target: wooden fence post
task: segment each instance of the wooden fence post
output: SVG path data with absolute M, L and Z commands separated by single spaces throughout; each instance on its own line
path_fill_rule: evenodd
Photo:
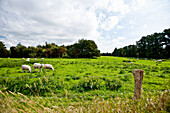
M 140 99 L 140 95 L 142 92 L 142 85 L 143 77 L 143 73 L 144 71 L 139 69 L 135 69 L 133 72 L 135 84 L 135 88 L 134 93 L 133 100 Z

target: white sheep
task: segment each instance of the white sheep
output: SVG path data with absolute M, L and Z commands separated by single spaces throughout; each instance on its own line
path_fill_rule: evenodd
M 50 64 L 44 64 L 44 69 L 50 69 L 54 71 L 54 69 L 52 65 Z
M 25 58 L 22 58 L 23 61 Z
M 38 73 L 40 68 L 41 68 L 41 73 L 42 71 L 42 67 L 43 69 L 44 64 L 36 63 L 35 62 L 33 66 L 35 70 L 36 73 L 36 68 L 38 68 Z
M 128 62 L 131 64 L 133 64 L 133 62 Z
M 156 63 L 158 63 L 162 62 L 162 60 L 157 60 Z
M 41 58 L 41 60 L 44 60 L 44 58 Z
M 23 65 L 21 66 L 22 70 L 23 73 L 23 70 L 29 70 L 30 74 L 31 72 L 31 67 L 27 65 Z
M 35 57 L 34 60 L 37 60 Z
M 139 60 L 139 58 L 136 59 Z
M 30 61 L 30 58 L 27 58 L 26 61 Z

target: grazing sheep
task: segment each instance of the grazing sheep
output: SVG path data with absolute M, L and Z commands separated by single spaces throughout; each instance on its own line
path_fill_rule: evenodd
M 22 70 L 23 73 L 23 70 L 29 70 L 30 74 L 31 72 L 31 67 L 27 65 L 23 65 L 21 66 Z
M 54 71 L 54 69 L 52 65 L 50 64 L 44 64 L 44 69 L 50 69 Z
M 162 60 L 157 60 L 156 63 L 158 63 L 162 62 Z
M 152 60 L 155 61 L 155 59 Z
M 37 60 L 35 57 L 34 60 Z
M 25 58 L 22 58 L 23 61 Z
M 147 60 L 147 58 L 144 59 Z
M 41 60 L 44 60 L 44 58 L 41 58 Z
M 131 64 L 133 64 L 133 62 L 128 62 Z
M 35 62 L 33 66 L 35 70 L 36 73 L 36 68 L 38 68 L 38 73 L 40 68 L 41 68 L 41 73 L 42 71 L 42 67 L 43 69 L 44 64 L 36 63 Z
M 30 61 L 30 57 L 29 59 L 28 57 L 26 61 Z
M 139 60 L 139 58 L 136 59 Z

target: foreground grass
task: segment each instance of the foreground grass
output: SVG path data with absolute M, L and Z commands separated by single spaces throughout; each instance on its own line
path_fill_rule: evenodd
M 36 112 L 48 112 L 53 113 L 51 112 L 58 113 L 64 113 L 62 112 L 71 113 L 76 112 L 85 113 L 83 112 L 94 113 L 100 112 L 107 113 L 119 112 L 121 113 L 128 112 L 132 112 L 136 113 L 143 112 L 149 113 L 154 112 L 159 112 L 166 113 L 170 112 L 170 98 L 169 96 L 170 92 L 167 90 L 163 92 L 158 92 L 154 94 L 150 93 L 152 92 L 147 92 L 147 95 L 146 93 L 141 96 L 140 100 L 136 100 L 134 101 L 130 98 L 126 98 L 122 99 L 117 96 L 113 99 L 114 98 L 110 98 L 106 100 L 100 97 L 94 96 L 92 100 L 90 101 L 84 101 L 83 99 L 79 102 L 73 103 L 68 100 L 64 100 L 68 103 L 64 105 L 60 104 L 53 98 L 47 100 L 40 97 L 32 98 L 33 97 L 28 97 L 18 92 L 19 93 L 7 92 L 2 92 L 0 89 L 0 112 L 7 113 L 12 112 L 10 113 L 25 112 L 31 112 L 29 113 Z
M 94 59 L 59 59 L 61 58 L 54 59 L 54 58 L 42 60 L 38 59 L 36 61 L 32 60 L 29 62 L 27 62 L 18 58 L 4 59 L 0 59 L 0 112 L 91 112 L 89 113 L 98 112 L 169 112 L 169 105 L 170 75 L 170 60 L 166 59 L 162 63 L 156 64 L 156 61 L 140 59 L 139 61 L 134 58 L 113 57 L 116 59 L 114 61 L 112 57 L 102 57 Z M 134 79 L 132 73 L 133 69 L 140 69 L 144 70 L 144 75 L 142 88 L 144 93 L 139 102 L 131 100 L 134 92 Z M 52 64 L 55 69 L 53 72 L 49 70 L 41 72 L 34 72 L 32 69 L 32 73 L 27 73 L 29 72 L 22 73 L 21 69 L 21 65 L 24 64 L 30 65 L 33 69 L 33 64 L 35 62 Z M 129 59 L 133 64 L 129 63 Z

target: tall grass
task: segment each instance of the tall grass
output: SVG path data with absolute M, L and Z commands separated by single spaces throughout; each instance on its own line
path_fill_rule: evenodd
M 45 99 L 39 96 L 34 98 L 32 97 L 28 97 L 18 92 L 16 93 L 10 91 L 2 92 L 0 89 L 0 112 L 5 113 L 9 113 L 9 112 L 13 113 L 18 112 L 28 112 L 33 113 L 31 112 L 36 112 L 43 113 L 41 112 L 60 113 L 64 113 L 62 112 L 71 113 L 78 112 L 82 113 L 86 112 L 91 113 L 101 113 L 99 112 L 107 113 L 111 113 L 118 112 L 122 113 L 127 112 L 132 112 L 136 113 L 143 112 L 149 113 L 153 112 L 157 113 L 159 112 L 166 113 L 170 112 L 170 96 L 169 98 L 170 91 L 167 90 L 163 92 L 158 92 L 154 94 L 153 95 L 150 91 L 146 93 L 141 96 L 140 100 L 133 101 L 132 98 L 121 98 L 117 96 L 114 98 L 110 98 L 106 100 L 104 98 L 96 96 L 93 96 L 93 99 L 89 101 L 85 101 L 82 99 L 81 101 L 77 102 L 69 102 L 69 100 L 65 100 L 66 104 L 59 104 L 53 96 L 51 99 Z

